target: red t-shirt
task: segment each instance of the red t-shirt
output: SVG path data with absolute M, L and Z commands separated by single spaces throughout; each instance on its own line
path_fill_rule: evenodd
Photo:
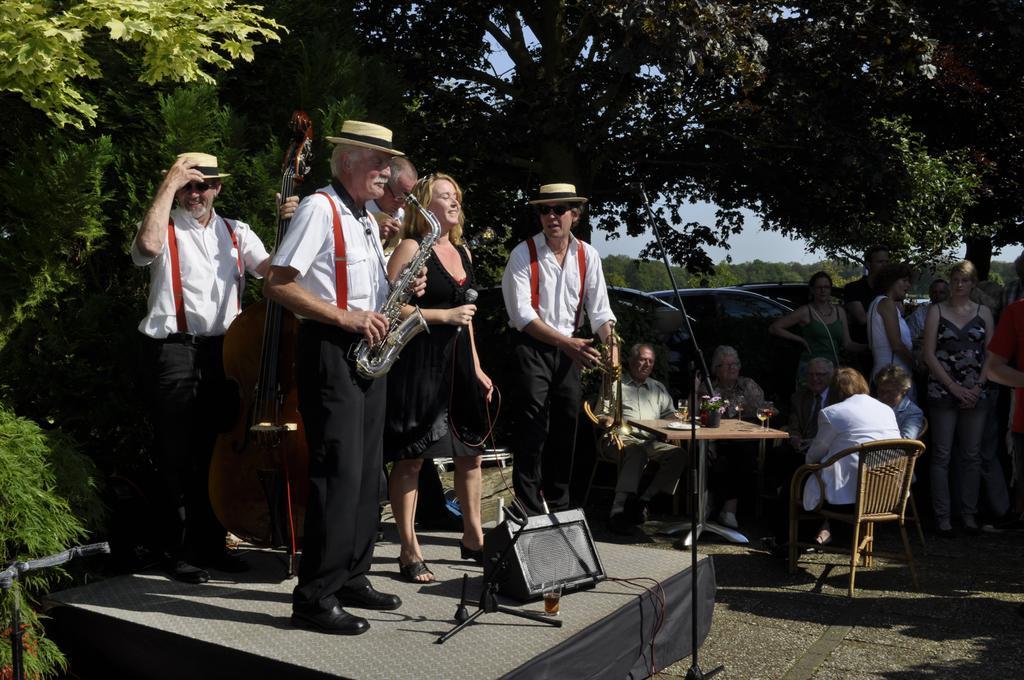
M 988 345 L 988 351 L 1006 359 L 1017 368 L 1024 366 L 1024 299 L 1010 305 L 1004 309 L 1001 315 L 994 334 Z M 1024 433 L 1024 388 L 1017 387 L 1015 393 L 1015 407 L 1012 419 L 1011 430 L 1016 433 Z

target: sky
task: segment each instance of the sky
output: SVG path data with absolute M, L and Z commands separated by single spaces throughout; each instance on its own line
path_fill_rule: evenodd
M 735 263 L 749 262 L 757 259 L 769 262 L 795 262 L 810 264 L 824 259 L 824 254 L 820 251 L 807 252 L 805 241 L 798 239 L 791 239 L 774 232 L 759 229 L 759 220 L 747 212 L 745 227 L 742 233 L 731 238 L 729 250 L 718 248 L 709 249 L 708 253 L 713 262 L 718 263 L 730 255 Z M 592 236 L 592 244 L 602 256 L 615 255 L 638 256 L 641 249 L 650 241 L 654 240 L 653 234 L 634 238 L 623 236 L 607 241 L 605 232 L 595 231 Z M 710 204 L 695 204 L 683 212 L 684 222 L 695 221 L 710 225 L 714 222 L 715 206 Z

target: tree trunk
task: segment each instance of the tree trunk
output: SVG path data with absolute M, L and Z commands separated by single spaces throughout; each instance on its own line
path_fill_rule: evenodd
M 974 265 L 977 271 L 978 280 L 983 281 L 988 279 L 990 271 L 993 248 L 991 237 L 982 237 L 980 238 L 971 238 L 965 239 L 966 249 L 965 259 L 971 261 Z

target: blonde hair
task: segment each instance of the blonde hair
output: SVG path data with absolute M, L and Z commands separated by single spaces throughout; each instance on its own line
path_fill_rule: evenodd
M 950 279 L 956 274 L 962 274 L 969 277 L 973 284 L 978 284 L 978 275 L 975 265 L 969 260 L 962 260 L 952 266 L 949 273 Z
M 444 173 L 435 173 L 420 179 L 410 192 L 424 208 L 429 210 L 431 203 L 433 186 L 440 181 L 449 181 L 454 188 L 459 205 L 463 205 L 463 194 L 461 188 L 454 178 Z M 414 238 L 425 235 L 430 231 L 430 227 L 424 218 L 414 206 L 409 206 L 405 211 L 403 219 L 402 238 Z M 460 209 L 460 214 L 458 224 L 452 227 L 449 233 L 449 241 L 454 245 L 461 245 L 463 228 L 465 217 L 464 211 Z

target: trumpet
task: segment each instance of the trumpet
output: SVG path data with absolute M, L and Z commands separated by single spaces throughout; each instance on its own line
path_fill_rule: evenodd
M 623 419 L 622 406 L 622 370 L 620 360 L 621 352 L 613 351 L 621 346 L 621 339 L 613 326 L 610 331 L 607 341 L 601 349 L 603 359 L 601 388 L 591 403 L 589 400 L 584 402 L 584 411 L 592 423 L 604 429 L 602 439 L 620 450 L 624 447 L 624 438 L 632 434 L 632 427 Z M 618 359 L 613 362 L 612 357 Z

